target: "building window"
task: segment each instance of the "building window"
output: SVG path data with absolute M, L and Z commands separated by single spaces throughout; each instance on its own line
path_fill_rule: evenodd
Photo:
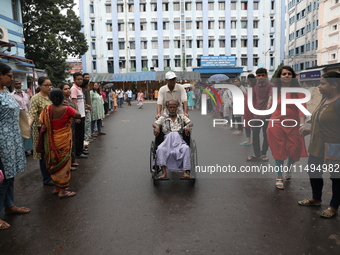
M 247 58 L 241 58 L 241 66 L 247 66 Z
M 225 48 L 225 40 L 219 40 L 219 47 L 221 48 Z
M 134 12 L 134 4 L 128 4 L 128 8 L 129 12 Z
M 216 41 L 212 40 L 209 40 L 208 43 L 208 48 L 214 48 L 214 42 Z
M 18 6 L 18 1 L 16 0 L 12 0 L 12 8 L 13 20 L 18 21 L 19 23 L 19 19 Z
M 220 10 L 225 10 L 225 2 L 220 2 L 218 3 L 219 9 Z
M 175 21 L 174 24 L 174 28 L 175 30 L 179 30 L 180 28 L 180 22 L 179 21 Z
M 93 23 L 91 23 L 90 26 L 91 31 L 94 32 L 95 28 L 95 24 Z
M 331 60 L 335 60 L 336 58 L 336 53 L 332 53 L 331 56 Z
M 275 10 L 275 1 L 271 1 L 271 10 Z
M 253 5 L 253 10 L 259 10 L 259 2 L 254 2 Z
M 129 23 L 129 31 L 135 31 L 135 24 L 133 23 Z
M 130 71 L 132 68 L 136 68 L 136 60 L 130 60 Z
M 253 66 L 258 66 L 258 58 L 253 58 Z
M 151 3 L 151 11 L 157 11 L 157 3 Z
M 203 22 L 201 21 L 196 21 L 196 29 L 203 29 Z
M 180 40 L 174 40 L 174 48 L 178 48 L 176 49 L 180 48 Z
M 196 10 L 202 10 L 202 3 L 201 2 L 197 2 L 196 5 Z
M 253 27 L 254 29 L 258 29 L 259 21 L 255 20 L 253 22 Z
M 241 10 L 247 10 L 247 2 L 241 2 Z
M 214 21 L 208 21 L 208 29 L 214 29 Z
M 201 59 L 199 58 L 197 58 L 197 67 L 200 67 L 201 65 Z
M 112 32 L 112 23 L 108 23 L 110 24 L 106 24 L 107 30 L 107 32 Z
M 169 22 L 163 22 L 163 30 L 169 30 Z
M 235 39 L 231 39 L 231 47 L 234 48 L 236 47 L 237 40 Z
M 186 66 L 188 67 L 192 67 L 192 59 L 186 59 Z
M 163 41 L 163 48 L 167 49 L 168 47 L 169 49 L 169 41 Z
M 332 26 L 332 31 L 336 31 L 338 29 L 338 25 L 336 24 Z
M 232 10 L 236 10 L 236 2 L 231 2 L 230 5 L 230 9 Z
M 190 21 L 186 21 L 186 30 L 191 30 L 192 28 L 192 22 Z
M 107 50 L 113 50 L 113 42 L 107 42 Z
M 141 31 L 145 31 L 147 28 L 147 24 L 145 23 L 140 23 L 140 29 Z
M 231 29 L 236 29 L 236 23 L 237 25 L 236 21 L 231 21 Z
M 141 49 L 147 49 L 147 41 L 141 41 Z
M 257 39 L 253 39 L 253 47 L 257 48 L 259 43 L 259 40 Z
M 93 4 L 90 4 L 90 13 L 93 14 L 94 14 L 94 8 Z M 13 2 L 13 1 L 12 0 L 12 2 Z
M 247 39 L 241 39 L 241 47 L 247 47 Z
M 119 48 L 120 50 L 124 50 L 125 48 L 125 42 L 119 42 Z
M 175 59 L 175 67 L 181 67 L 181 59 Z
M 133 41 L 129 42 L 129 45 L 130 49 L 135 49 L 135 42 L 134 41 L 132 42 Z
M 162 6 L 162 11 L 169 11 L 169 3 L 163 3 Z
M 111 4 L 107 4 L 109 5 L 106 5 L 106 13 L 111 13 L 112 12 L 111 9 Z
M 124 23 L 118 23 L 118 31 L 124 31 Z
M 246 29 L 247 27 L 247 21 L 242 20 L 241 23 L 241 27 L 242 29 Z
M 153 67 L 158 67 L 158 59 L 153 59 L 152 62 Z
M 186 40 L 186 48 L 192 48 L 192 40 Z
M 123 4 L 117 4 L 117 12 L 119 13 L 123 13 L 124 12 L 124 8 Z
M 146 4 L 145 3 L 141 3 L 140 6 L 140 12 L 146 12 Z
M 164 67 L 170 67 L 170 59 L 164 59 Z
M 158 27 L 157 22 L 152 22 L 151 24 L 152 30 L 158 30 Z
M 191 11 L 192 7 L 192 4 L 188 2 L 186 2 L 185 5 L 185 11 Z
M 96 71 L 97 67 L 96 69 L 96 61 L 92 61 L 92 67 L 93 71 Z
M 148 60 L 142 60 L 142 68 L 148 68 Z
M 125 60 L 121 60 L 120 59 L 119 64 L 120 69 L 125 69 L 126 68 L 126 64 Z
M 156 41 L 152 41 L 152 49 L 158 49 L 158 42 Z
M 203 40 L 198 40 L 196 41 L 197 43 L 197 48 L 203 48 Z
M 208 2 L 208 10 L 214 10 L 214 2 Z
M 180 4 L 178 3 L 174 3 L 173 6 L 173 10 L 176 11 L 180 11 Z

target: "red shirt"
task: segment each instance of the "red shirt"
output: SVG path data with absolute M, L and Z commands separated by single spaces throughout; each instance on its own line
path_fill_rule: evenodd
M 274 84 L 269 82 L 270 81 L 266 81 L 261 87 L 259 83 L 256 83 L 256 85 L 254 89 L 255 97 L 255 102 L 253 102 L 254 106 L 255 109 L 260 110 L 267 110 L 267 106 L 269 97 L 272 96 L 272 90 L 274 86 Z M 270 115 L 255 115 L 254 113 L 254 118 L 259 119 L 266 119 L 270 117 Z
M 64 114 L 61 118 L 57 119 L 53 119 L 51 122 L 52 129 L 60 129 L 64 127 L 68 123 L 70 118 L 75 117 L 73 116 L 77 113 L 76 112 L 72 107 L 67 106 L 66 110 Z

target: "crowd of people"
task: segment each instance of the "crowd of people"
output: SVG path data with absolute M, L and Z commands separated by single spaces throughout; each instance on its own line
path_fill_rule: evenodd
M 113 89 L 101 87 L 98 83 L 94 83 L 92 89 L 88 88 L 89 74 L 74 73 L 74 85 L 63 84 L 60 88 L 54 88 L 49 77 L 39 77 L 38 82 L 38 90 L 31 98 L 22 90 L 20 81 L 14 81 L 11 68 L 0 62 L 0 165 L 4 178 L 0 184 L 0 214 L 25 214 L 30 212 L 30 208 L 14 206 L 14 177 L 24 170 L 26 162 L 25 153 L 29 154 L 33 150 L 33 158 L 38 159 L 43 185 L 54 186 L 52 193 L 61 198 L 75 197 L 76 192 L 68 189 L 71 177 L 71 171 L 77 168 L 76 159 L 86 159 L 89 153 L 88 146 L 96 137 L 107 134 L 102 131 L 104 117 L 123 106 L 125 99 L 129 107 L 131 100 L 137 99 L 139 107 L 143 107 L 146 92 L 140 91 L 135 95 L 132 90 Z M 223 103 L 214 105 L 208 95 L 207 105 L 209 111 L 233 123 L 230 129 L 237 129 L 232 134 L 239 135 L 246 134 L 246 141 L 239 145 L 253 147 L 254 154 L 245 159 L 250 162 L 268 162 L 267 151 L 271 149 L 275 166 L 283 166 L 286 159 L 288 169 L 302 157 L 308 157 L 308 169 L 321 169 L 321 171 L 308 171 L 313 197 L 299 201 L 300 206 L 321 206 L 323 184 L 322 169 L 323 163 L 332 164 L 325 160 L 325 143 L 340 144 L 340 73 L 330 72 L 323 75 L 320 81 L 319 90 L 324 97 L 313 113 L 310 125 L 306 124 L 306 117 L 296 105 L 288 104 L 285 115 L 281 114 L 281 88 L 300 87 L 295 72 L 290 66 L 284 66 L 278 72 L 278 77 L 274 83 L 269 82 L 266 68 L 259 68 L 254 75 L 249 75 L 245 87 L 237 77 L 232 81 L 244 94 L 246 100 L 248 96 L 247 88 L 252 87 L 253 107 L 258 110 L 267 110 L 272 107 L 273 87 L 278 89 L 278 106 L 272 114 L 267 116 L 252 114 L 245 99 L 245 112 L 243 116 L 233 114 L 233 94 L 227 89 L 217 90 Z M 157 100 L 157 112 L 154 127 L 157 134 L 158 124 L 167 119 L 162 116 L 168 116 L 174 123 L 178 121 L 178 116 L 186 120 L 186 125 L 190 125 L 188 110 L 199 109 L 202 90 L 195 88 L 185 89 L 175 82 L 177 78 L 175 72 L 167 72 L 166 77 L 167 84 L 158 90 L 148 92 L 148 99 Z M 336 173 L 331 173 L 332 187 L 332 198 L 328 208 L 321 213 L 321 217 L 330 218 L 336 216 L 340 201 L 340 179 Z M 20 108 L 25 110 L 28 118 L 28 123 L 31 128 L 31 138 L 23 140 L 19 126 L 19 116 Z M 283 182 L 293 178 L 289 171 L 284 177 L 282 171 L 278 171 L 275 186 L 282 191 L 285 187 Z M 293 127 L 283 127 L 279 122 L 284 120 L 292 120 L 298 124 Z M 294 92 L 286 94 L 286 98 L 301 98 L 305 96 Z M 311 138 L 307 153 L 303 137 L 310 134 Z M 10 224 L 0 218 L 0 230 L 9 228 Z M 254 123 L 251 127 L 245 123 L 255 118 L 261 125 Z M 267 118 L 280 120 L 268 126 Z M 14 85 L 14 91 L 10 93 L 8 88 Z M 161 177 L 167 177 L 163 168 Z M 178 108 L 176 116 L 172 111 Z M 262 147 L 260 136 L 262 128 Z M 188 177 L 184 170 L 183 176 Z

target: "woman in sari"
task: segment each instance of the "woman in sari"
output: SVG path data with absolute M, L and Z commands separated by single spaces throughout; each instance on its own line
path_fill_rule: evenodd
M 81 114 L 72 108 L 73 107 L 63 105 L 64 99 L 63 92 L 59 89 L 55 89 L 50 92 L 49 97 L 53 104 L 45 107 L 41 114 L 39 119 L 46 127 L 46 131 L 44 135 L 44 144 L 45 152 L 46 170 L 48 170 L 51 175 L 52 180 L 54 184 L 54 189 L 53 194 L 58 194 L 58 198 L 67 198 L 76 195 L 76 192 L 70 191 L 67 190 L 71 177 L 70 170 L 71 166 L 72 140 L 72 131 L 71 126 L 72 122 L 72 118 L 81 118 Z

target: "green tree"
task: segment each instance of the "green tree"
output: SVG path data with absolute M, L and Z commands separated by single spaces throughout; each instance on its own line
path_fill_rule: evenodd
M 275 71 L 270 81 L 272 82 L 276 79 L 274 78 L 277 78 L 278 73 L 279 69 L 281 69 L 284 65 L 284 61 L 282 61 Z
M 79 57 L 84 54 L 89 49 L 84 35 L 81 31 L 82 25 L 80 20 L 72 9 L 74 5 L 73 0 L 21 0 L 23 13 L 23 17 L 25 44 L 26 57 L 34 61 L 37 68 L 46 69 L 52 82 L 56 85 L 60 85 L 68 75 L 67 71 L 69 67 L 66 62 L 67 56 Z

